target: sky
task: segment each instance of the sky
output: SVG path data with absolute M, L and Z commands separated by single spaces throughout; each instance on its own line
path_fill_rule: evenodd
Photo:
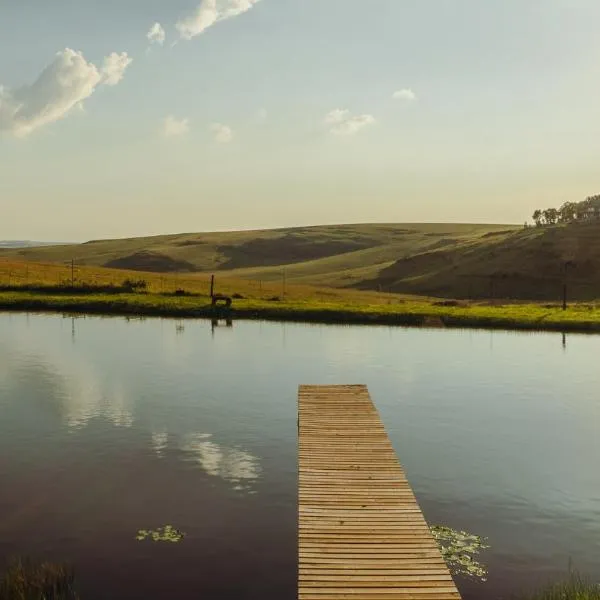
M 523 223 L 535 210 L 600 192 L 600 4 L 597 0 L 207 0 L 0 0 L 0 238 L 69 241 L 200 231 L 248 229 L 358 222 L 444 222 Z

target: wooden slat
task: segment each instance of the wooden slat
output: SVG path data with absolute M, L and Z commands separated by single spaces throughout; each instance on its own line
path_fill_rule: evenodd
M 361 385 L 345 386 L 299 386 L 299 543 L 298 600 L 379 599 L 460 600 L 460 596 L 438 549 L 398 460 L 366 387 Z

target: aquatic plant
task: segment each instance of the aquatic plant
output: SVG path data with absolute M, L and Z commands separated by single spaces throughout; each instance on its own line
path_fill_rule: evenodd
M 175 543 L 179 542 L 184 538 L 185 534 L 176 528 L 170 525 L 165 525 L 164 527 L 153 530 L 140 529 L 137 533 L 135 539 L 139 541 L 143 541 L 149 538 L 156 542 L 158 541 Z
M 0 600 L 78 600 L 79 598 L 74 588 L 74 574 L 72 568 L 65 564 L 59 564 L 47 562 L 37 563 L 30 560 L 14 559 L 9 564 L 4 573 L 0 573 Z
M 574 570 L 569 567 L 569 574 L 567 579 L 558 583 L 550 584 L 544 588 L 530 594 L 518 597 L 523 600 L 600 600 L 600 583 L 593 583 Z
M 482 537 L 468 533 L 464 531 L 458 531 L 449 527 L 436 525 L 429 527 L 434 538 L 437 542 L 443 557 L 450 570 L 453 575 L 462 575 L 486 581 L 487 571 L 486 567 L 472 557 L 484 549 L 489 548 L 489 546 L 484 544 L 484 540 Z

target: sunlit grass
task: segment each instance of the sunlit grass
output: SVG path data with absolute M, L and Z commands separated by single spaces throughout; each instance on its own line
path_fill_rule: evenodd
M 571 304 L 565 312 L 558 304 L 457 302 L 445 302 L 423 297 L 318 287 L 264 283 L 249 280 L 224 278 L 217 274 L 214 291 L 234 297 L 231 317 L 340 323 L 361 323 L 570 331 L 600 331 L 600 307 L 596 304 Z M 0 310 L 44 310 L 106 314 L 188 317 L 209 317 L 215 314 L 209 303 L 210 276 L 205 275 L 166 275 L 89 267 L 81 267 L 74 270 L 73 281 L 75 287 L 71 290 L 70 268 L 54 264 L 16 263 L 0 259 Z M 147 285 L 145 292 L 123 293 L 119 288 L 126 279 L 144 280 Z M 109 293 L 98 293 L 97 286 L 113 286 Z M 37 291 L 25 290 L 30 285 L 42 286 Z M 188 295 L 175 295 L 176 290 L 181 290 Z
M 127 279 L 134 280 L 143 280 L 147 282 L 147 291 L 152 294 L 173 294 L 178 288 L 190 293 L 208 296 L 210 292 L 210 275 L 205 273 L 191 274 L 167 273 L 154 273 L 87 266 L 75 266 L 71 272 L 71 266 L 57 263 L 33 263 L 0 258 L 0 287 L 53 286 L 70 286 L 72 282 L 77 287 L 117 286 Z M 282 278 L 278 281 L 261 281 L 232 277 L 228 274 L 216 271 L 215 276 L 214 292 L 228 295 L 239 294 L 245 298 L 262 299 L 278 297 L 288 300 L 330 300 L 378 304 L 387 303 L 395 299 L 414 298 L 419 297 L 339 288 L 291 284 Z

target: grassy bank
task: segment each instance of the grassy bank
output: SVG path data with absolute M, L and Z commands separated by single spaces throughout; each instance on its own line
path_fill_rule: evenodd
M 576 571 L 571 571 L 567 579 L 558 583 L 550 584 L 544 588 L 532 593 L 528 595 L 522 596 L 522 600 L 600 600 L 600 584 L 594 583 L 589 579 L 581 575 Z
M 4 573 L 0 572 L 0 600 L 78 600 L 78 596 L 74 588 L 74 577 L 73 570 L 67 565 L 48 562 L 39 563 L 34 561 L 17 559 L 12 561 L 7 567 Z
M 49 290 L 45 292 L 21 291 L 0 291 L 0 310 L 15 311 L 51 311 L 113 315 L 132 315 L 215 318 L 227 315 L 234 319 L 255 319 L 327 323 L 409 325 L 567 331 L 600 332 L 600 307 L 593 305 L 574 305 L 564 311 L 558 306 L 526 304 L 485 305 L 396 298 L 390 296 L 387 302 L 360 302 L 355 299 L 341 298 L 326 301 L 314 298 L 234 298 L 232 309 L 227 313 L 212 308 L 207 296 L 181 296 L 151 293 L 72 293 Z

